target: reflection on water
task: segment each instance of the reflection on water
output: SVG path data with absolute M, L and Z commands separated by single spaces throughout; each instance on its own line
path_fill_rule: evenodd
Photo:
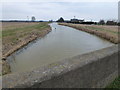
M 9 64 L 10 62 L 12 72 L 20 72 L 29 70 L 33 68 L 39 67 L 57 61 L 67 58 L 82 54 L 88 52 L 89 52 L 103 48 L 113 45 L 113 44 L 96 36 L 89 34 L 85 32 L 80 31 L 69 27 L 58 25 L 55 23 L 51 23 L 52 31 L 47 35 L 43 38 L 35 41 L 35 43 L 33 44 L 27 45 L 29 46 L 25 49 L 22 49 L 17 52 L 13 55 L 8 58 Z

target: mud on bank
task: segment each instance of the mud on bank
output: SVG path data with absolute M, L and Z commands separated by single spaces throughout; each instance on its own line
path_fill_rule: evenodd
M 5 59 L 13 53 L 29 43 L 34 40 L 38 38 L 39 37 L 43 37 L 48 33 L 52 30 L 51 29 L 47 22 L 38 22 L 40 23 L 36 22 L 3 22 L 2 25 L 2 37 L 1 35 L 2 41 L 2 60 L 4 60 L 2 64 L 3 69 L 2 72 L 3 75 L 8 73 L 10 72 L 10 68 L 7 62 L 5 62 Z
M 100 25 L 86 25 L 78 24 L 64 23 L 59 23 L 59 25 L 62 25 L 72 27 L 79 30 L 87 32 L 91 34 L 93 34 L 100 37 L 105 39 L 111 42 L 116 44 L 120 43 L 120 39 L 118 38 L 120 34 L 119 29 L 118 31 L 118 26 L 114 26 Z

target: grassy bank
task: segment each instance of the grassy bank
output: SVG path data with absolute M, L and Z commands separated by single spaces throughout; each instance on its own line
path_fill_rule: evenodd
M 80 30 L 83 31 L 96 35 L 107 40 L 116 44 L 120 42 L 119 38 L 118 40 L 118 35 L 120 35 L 120 32 L 118 30 L 118 26 L 113 26 L 99 25 L 86 25 L 78 24 L 64 23 L 58 23 L 61 25 L 72 27 Z
M 43 37 L 45 35 L 50 31 L 50 27 L 47 22 L 39 22 L 41 23 L 33 22 L 28 22 L 30 23 L 26 22 L 27 23 L 23 22 L 3 22 L 2 25 L 2 48 L 3 46 L 2 51 L 3 57 L 6 57 L 10 55 L 11 53 L 25 45 L 31 41 L 39 37 Z
M 43 37 L 44 36 L 51 31 L 51 29 L 47 22 L 3 22 L 2 25 L 2 36 L 1 34 L 0 38 L 2 38 L 2 59 L 4 59 L 10 55 L 17 50 L 26 45 L 30 42 L 34 40 L 39 37 Z M 5 73 L 9 72 L 9 68 L 8 70 L 9 66 L 5 63 L 7 62 L 3 62 L 3 68 L 4 68 L 2 72 L 4 73 L 2 74 L 7 74 Z M 8 68 L 5 67 L 8 66 Z
M 116 78 L 111 84 L 107 86 L 105 90 L 112 88 L 110 89 L 116 89 L 114 88 L 119 89 L 120 89 L 120 76 Z

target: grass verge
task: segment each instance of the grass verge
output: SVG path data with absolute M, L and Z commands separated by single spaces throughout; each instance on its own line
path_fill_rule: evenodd
M 110 84 L 105 88 L 107 89 L 119 89 L 120 90 L 120 76 L 118 77 Z

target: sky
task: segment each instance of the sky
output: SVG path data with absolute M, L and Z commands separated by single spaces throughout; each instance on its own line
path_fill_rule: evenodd
M 103 0 L 105 1 L 101 0 L 91 0 L 91 2 L 87 0 L 81 1 L 83 0 L 60 0 L 62 1 L 58 0 L 41 0 L 37 1 L 33 0 L 24 0 L 24 2 L 19 0 L 5 0 L 0 4 L 2 4 L 2 8 L 1 13 L 2 11 L 2 17 L 1 15 L 0 20 L 31 20 L 31 17 L 34 16 L 36 17 L 36 20 L 56 20 L 62 17 L 67 20 L 74 18 L 74 16 L 79 19 L 91 20 L 98 21 L 101 19 L 107 20 L 114 19 L 118 19 L 118 0 Z

